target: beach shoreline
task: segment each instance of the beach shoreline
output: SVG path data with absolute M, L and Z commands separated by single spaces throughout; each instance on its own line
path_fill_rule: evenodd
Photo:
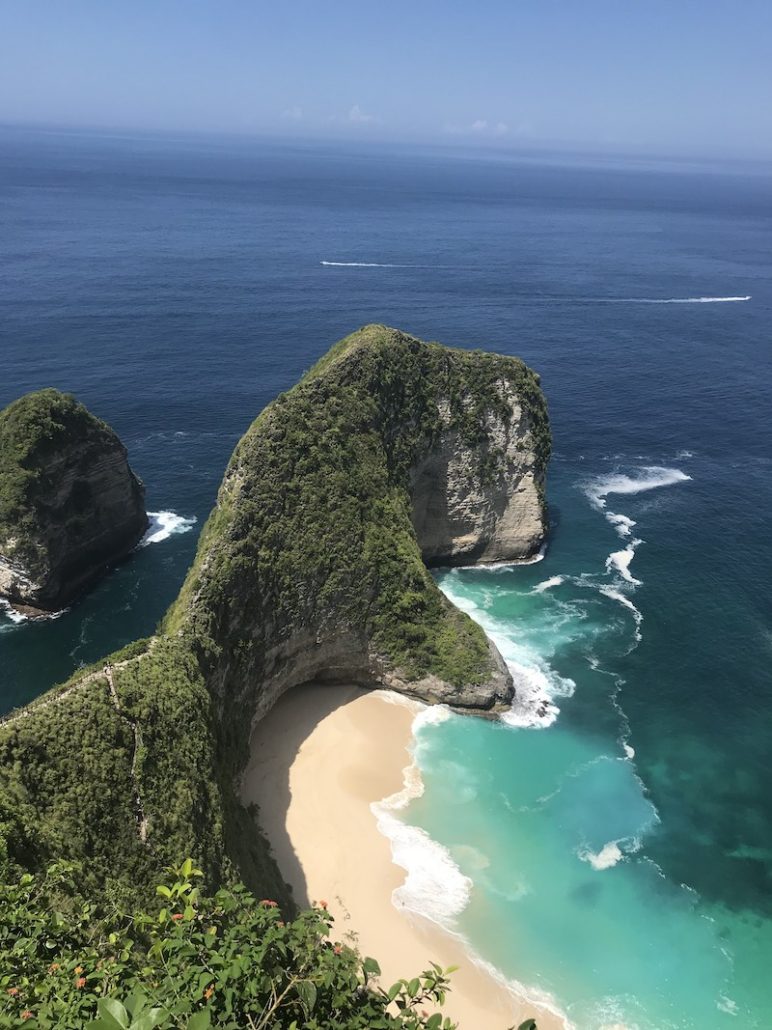
M 335 920 L 333 933 L 378 960 L 382 970 L 381 983 L 387 987 L 397 979 L 418 975 L 433 961 L 444 967 L 459 966 L 451 977 L 452 988 L 443 1011 L 458 1023 L 461 1030 L 505 1030 L 532 1016 L 541 1030 L 561 1030 L 566 1024 L 555 1013 L 526 1001 L 471 958 L 462 939 L 414 912 L 396 906 L 391 896 L 405 881 L 405 872 L 392 861 L 391 841 L 378 830 L 377 816 L 385 800 L 405 791 L 404 772 L 412 765 L 409 748 L 417 705 L 394 702 L 394 695 L 352 687 L 309 685 L 286 693 L 253 731 L 250 761 L 242 779 L 242 801 L 259 806 L 259 824 L 270 840 L 278 865 L 300 906 L 325 901 Z

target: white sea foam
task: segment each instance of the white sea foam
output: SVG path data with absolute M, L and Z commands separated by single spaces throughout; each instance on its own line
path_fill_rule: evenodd
M 184 533 L 190 531 L 196 523 L 197 518 L 186 518 L 171 511 L 163 511 L 159 512 L 148 512 L 150 524 L 138 547 L 143 547 L 164 541 L 173 535 Z
M 541 593 L 560 585 L 565 581 L 566 577 L 562 575 L 555 575 L 541 582 L 532 588 L 531 592 L 536 594 Z
M 54 621 L 69 611 L 68 607 L 52 612 L 42 612 L 33 615 L 29 615 L 18 611 L 8 602 L 0 598 L 0 614 L 10 621 L 11 625 L 0 626 L 0 632 L 4 629 L 11 629 L 14 625 L 18 625 L 29 622 L 33 622 Z
M 445 927 L 451 926 L 467 905 L 473 884 L 470 878 L 463 874 L 448 849 L 436 842 L 422 829 L 403 823 L 395 813 L 404 810 L 413 799 L 422 796 L 424 786 L 416 759 L 403 770 L 403 786 L 400 791 L 380 801 L 372 803 L 370 807 L 376 818 L 378 829 L 390 842 L 393 862 L 406 871 L 405 882 L 393 891 L 392 900 L 396 907 L 417 913 Z M 412 728 L 414 737 L 422 726 L 441 723 L 452 717 L 452 713 L 442 706 L 423 707 L 415 716 Z
M 625 581 L 634 586 L 640 585 L 642 581 L 633 577 L 629 570 L 629 566 L 635 556 L 636 546 L 643 542 L 639 539 L 634 539 L 622 550 L 611 553 L 606 560 L 606 569 L 610 572 L 615 569 L 618 573 Z
M 512 676 L 515 689 L 515 697 L 512 708 L 501 716 L 501 721 L 510 726 L 522 728 L 545 728 L 555 723 L 560 710 L 553 700 L 557 697 L 571 697 L 576 686 L 573 680 L 561 676 L 541 657 L 513 639 L 497 621 L 491 618 L 485 610 L 464 596 L 454 592 L 447 577 L 440 585 L 442 590 L 456 606 L 460 608 L 481 625 L 500 652 Z
M 451 851 L 433 840 L 423 830 L 403 824 L 397 814 L 423 794 L 424 785 L 415 755 L 417 748 L 417 733 L 427 726 L 440 724 L 456 716 L 443 705 L 428 706 L 408 699 L 408 703 L 416 712 L 412 726 L 414 760 L 403 771 L 403 788 L 388 798 L 370 804 L 379 831 L 390 841 L 393 862 L 406 871 L 406 881 L 392 892 L 392 902 L 397 909 L 410 911 L 433 922 L 459 942 L 472 961 L 521 1003 L 525 1001 L 549 1010 L 564 1022 L 565 1030 L 575 1030 L 549 993 L 537 988 L 530 988 L 507 978 L 495 967 L 483 960 L 474 950 L 467 939 L 454 928 L 457 918 L 466 907 L 474 884 L 460 869 Z M 488 857 L 473 847 L 461 845 L 455 849 L 462 860 L 481 871 L 489 865 Z M 394 703 L 402 703 L 401 696 L 379 691 L 384 700 Z
M 586 861 L 595 869 L 599 871 L 603 871 L 616 865 L 619 861 L 623 859 L 624 855 L 617 841 L 610 841 L 601 848 L 597 853 L 592 851 L 588 848 L 583 848 L 578 851 L 578 856 L 582 861 Z
M 606 515 L 607 520 L 615 527 L 619 535 L 623 538 L 630 536 L 632 529 L 636 526 L 636 521 L 622 514 L 618 513 L 608 512 Z
M 719 1010 L 731 1015 L 737 1015 L 739 1010 L 738 1007 L 737 1002 L 727 996 L 720 995 L 716 1005 Z
M 633 475 L 617 472 L 600 475 L 584 482 L 582 487 L 592 506 L 603 513 L 608 522 L 615 528 L 619 536 L 623 539 L 630 537 L 636 522 L 628 516 L 607 509 L 607 499 L 609 495 L 631 495 L 691 480 L 691 477 L 679 469 L 660 466 L 640 466 Z M 634 556 L 635 548 L 642 540 L 633 540 L 623 551 L 613 552 L 606 561 L 607 571 L 616 568 L 621 577 L 634 586 L 641 582 L 634 579 L 629 572 L 629 566 Z
M 610 495 L 633 495 L 646 491 L 691 480 L 691 476 L 679 469 L 659 466 L 641 466 L 638 470 L 639 475 L 630 475 L 616 472 L 597 476 L 583 484 L 583 490 L 595 508 L 602 510 L 606 508 L 606 498 Z
M 0 613 L 14 624 L 19 624 L 23 622 L 28 621 L 28 617 L 14 609 L 7 601 L 0 599 Z
M 547 543 L 545 542 L 540 548 L 537 553 L 527 558 L 517 559 L 512 559 L 490 562 L 479 562 L 468 565 L 451 566 L 453 568 L 462 570 L 469 569 L 475 570 L 484 569 L 491 571 L 505 571 L 514 567 L 533 565 L 543 560 L 547 552 Z
M 640 628 L 643 621 L 643 615 L 631 600 L 624 594 L 610 586 L 604 585 L 599 586 L 599 592 L 617 602 L 632 612 L 636 627 L 635 632 L 636 643 L 642 640 Z
M 630 761 L 634 760 L 635 756 L 635 751 L 633 747 L 627 743 L 623 743 L 623 748 L 625 755 Z

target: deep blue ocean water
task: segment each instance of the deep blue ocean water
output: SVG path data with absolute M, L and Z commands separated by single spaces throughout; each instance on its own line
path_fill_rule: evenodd
M 3 710 L 18 705 L 115 647 L 151 631 L 180 586 L 231 450 L 254 416 L 337 339 L 365 322 L 381 321 L 448 344 L 518 354 L 541 373 L 551 412 L 555 450 L 548 484 L 553 533 L 544 561 L 524 568 L 442 573 L 441 585 L 492 632 L 512 667 L 523 697 L 549 701 L 550 717 L 540 721 L 526 704 L 502 725 L 452 717 L 419 730 L 416 749 L 426 788 L 406 816 L 442 844 L 474 886 L 455 924 L 503 974 L 548 992 L 583 1029 L 619 1022 L 649 1030 L 772 1027 L 772 792 L 769 788 L 772 747 L 772 425 L 772 180 L 764 175 L 709 170 L 544 164 L 416 151 L 0 131 L 0 407 L 26 391 L 50 385 L 73 392 L 118 431 L 147 487 L 148 508 L 198 522 L 146 547 L 56 621 L 15 624 L 0 613 L 0 698 Z

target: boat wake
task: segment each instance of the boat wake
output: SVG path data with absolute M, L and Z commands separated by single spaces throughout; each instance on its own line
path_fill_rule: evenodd
M 320 265 L 328 267 L 348 267 L 371 268 L 399 268 L 422 267 L 420 266 L 403 264 L 391 263 L 363 262 L 351 262 L 333 261 L 321 260 Z
M 649 305 L 670 304 L 698 304 L 746 302 L 752 300 L 750 295 L 743 296 L 712 296 L 677 298 L 596 298 L 600 303 L 645 304 Z

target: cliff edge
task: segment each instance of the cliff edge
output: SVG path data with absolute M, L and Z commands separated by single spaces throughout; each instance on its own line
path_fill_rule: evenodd
M 0 836 L 14 862 L 28 867 L 49 855 L 88 859 L 94 881 L 133 883 L 181 854 L 193 854 L 215 882 L 233 870 L 255 889 L 281 891 L 270 856 L 233 789 L 247 761 L 251 727 L 287 688 L 312 681 L 383 685 L 419 698 L 485 714 L 509 706 L 514 685 L 503 661 L 480 627 L 444 598 L 426 565 L 523 558 L 536 552 L 545 534 L 544 476 L 551 447 L 548 416 L 537 376 L 516 358 L 431 345 L 386 326 L 369 325 L 339 342 L 289 391 L 270 403 L 237 444 L 187 579 L 154 639 L 139 642 L 44 696 L 0 725 Z
M 144 506 L 144 488 L 128 466 L 126 449 L 111 428 L 95 417 L 74 398 L 51 388 L 20 397 L 0 413 L 0 595 L 14 604 L 50 612 L 64 606 L 137 545 L 149 523 Z

